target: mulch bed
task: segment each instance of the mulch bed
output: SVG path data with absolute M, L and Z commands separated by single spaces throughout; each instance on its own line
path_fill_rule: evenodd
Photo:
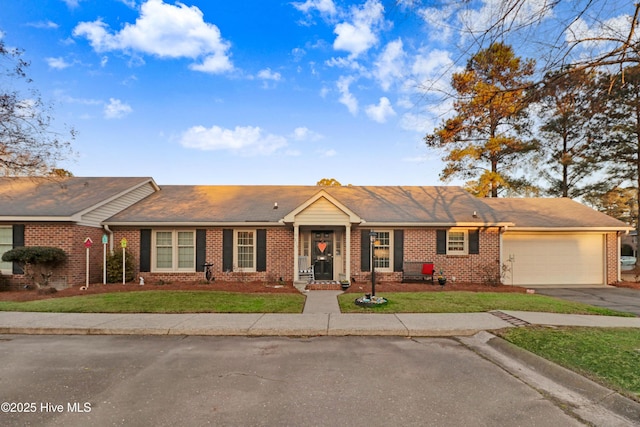
M 260 282 L 235 282 L 215 281 L 210 283 L 194 282 L 177 282 L 158 284 L 148 283 L 141 287 L 138 283 L 116 284 L 91 284 L 87 290 L 81 290 L 81 285 L 74 286 L 54 293 L 47 293 L 36 290 L 0 291 L 0 301 L 27 301 L 81 295 L 87 295 L 103 293 L 140 291 L 161 290 L 198 291 L 223 291 L 253 293 L 296 293 L 300 292 L 290 283 L 284 284 Z M 522 287 L 505 285 L 493 286 L 475 283 L 469 283 L 449 282 L 443 287 L 437 284 L 423 283 L 410 283 L 384 282 L 376 284 L 376 295 L 380 292 L 439 292 L 458 291 L 481 292 L 506 292 L 525 293 L 526 289 Z M 359 294 L 368 292 L 372 289 L 370 283 L 356 283 L 352 283 L 346 292 Z M 640 283 L 630 282 L 623 282 L 616 285 L 620 287 L 640 289 Z

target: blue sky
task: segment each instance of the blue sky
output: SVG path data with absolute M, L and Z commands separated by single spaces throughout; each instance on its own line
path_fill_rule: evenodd
M 481 21 L 492 0 L 474 1 L 464 18 L 445 8 L 403 7 L 411 1 L 366 0 L 362 1 L 310 0 L 294 2 L 267 0 L 217 1 L 187 0 L 182 3 L 159 0 L 44 0 L 3 2 L 0 18 L 0 31 L 6 46 L 24 48 L 35 87 L 53 104 L 56 126 L 72 125 L 79 133 L 73 145 L 78 158 L 61 166 L 80 176 L 153 176 L 159 184 L 289 184 L 312 185 L 322 178 L 335 178 L 344 185 L 441 185 L 438 175 L 442 168 L 441 154 L 428 151 L 422 140 L 451 110 L 451 103 L 442 99 L 452 73 L 461 69 L 465 59 L 456 47 L 466 39 L 455 28 Z

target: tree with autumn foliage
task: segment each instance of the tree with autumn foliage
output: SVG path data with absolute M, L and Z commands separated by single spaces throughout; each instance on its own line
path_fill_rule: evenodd
M 445 167 L 440 176 L 443 182 L 455 177 L 466 179 L 468 190 L 479 197 L 497 197 L 501 193 L 524 193 L 532 187 L 526 180 L 516 175 L 517 167 L 527 155 L 537 148 L 535 141 L 523 139 L 530 127 L 527 107 L 530 103 L 528 89 L 531 85 L 528 79 L 534 72 L 534 61 L 518 58 L 511 47 L 502 43 L 494 43 L 489 47 L 479 52 L 470 59 L 465 70 L 452 76 L 452 85 L 457 94 L 454 104 L 455 116 L 446 120 L 434 133 L 425 137 L 426 146 L 444 151 Z

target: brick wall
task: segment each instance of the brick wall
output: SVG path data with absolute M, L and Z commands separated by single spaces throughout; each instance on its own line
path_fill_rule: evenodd
M 615 284 L 618 280 L 618 272 L 620 267 L 619 263 L 618 250 L 618 233 L 607 233 L 605 242 L 606 260 L 606 284 Z
M 499 270 L 499 228 L 493 228 L 481 229 L 479 234 L 480 254 L 474 255 L 436 255 L 436 229 L 423 229 L 411 228 L 404 230 L 404 261 L 416 261 L 433 262 L 438 273 L 441 269 L 448 279 L 465 282 L 481 282 L 485 276 L 493 272 L 497 274 Z M 361 236 L 361 229 L 353 229 L 351 236 L 351 254 L 352 276 L 357 281 L 370 281 L 370 272 L 360 272 Z M 399 272 L 386 273 L 376 271 L 376 281 L 399 281 L 403 275 Z
M 101 241 L 103 230 L 99 228 L 80 226 L 69 223 L 25 223 L 25 246 L 48 246 L 61 248 L 67 254 L 67 259 L 65 263 L 54 270 L 51 280 L 54 286 L 61 287 L 84 284 L 86 280 L 86 249 L 83 241 L 89 236 L 94 243 L 89 252 L 89 273 L 90 283 L 102 283 L 102 275 L 103 255 Z M 7 278 L 9 287 L 17 287 L 30 283 L 24 275 L 12 275 Z
M 223 233 L 222 228 L 206 228 L 206 253 L 205 260 L 214 264 L 212 270 L 216 280 L 229 281 L 267 281 L 274 282 L 281 278 L 286 281 L 293 281 L 293 228 L 268 228 L 266 236 L 267 240 L 267 268 L 265 272 L 227 272 L 222 270 L 222 263 L 223 253 L 222 249 Z M 120 248 L 120 239 L 127 238 L 127 250 L 133 254 L 136 262 L 136 271 L 138 276 L 144 277 L 146 281 L 154 282 L 163 281 L 198 281 L 203 280 L 204 276 L 202 272 L 139 272 L 140 244 L 140 230 L 136 228 L 113 227 L 116 249 Z

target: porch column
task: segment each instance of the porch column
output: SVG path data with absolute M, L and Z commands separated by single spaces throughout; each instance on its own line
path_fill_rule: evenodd
M 351 239 L 351 225 L 352 224 L 348 223 L 345 228 L 346 228 L 346 236 L 345 245 L 346 247 L 344 251 L 346 258 L 345 270 L 346 274 L 346 280 L 350 281 L 351 277 L 351 272 L 350 274 L 351 266 L 351 253 L 350 249 Z
M 299 226 L 296 224 L 294 224 L 294 272 L 293 279 L 294 277 L 294 282 L 298 280 L 299 280 L 299 260 L 298 256 L 299 252 Z

